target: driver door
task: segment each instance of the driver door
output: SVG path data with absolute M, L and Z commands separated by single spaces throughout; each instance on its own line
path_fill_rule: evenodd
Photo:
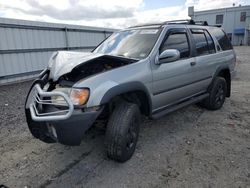
M 165 38 L 160 46 L 158 56 L 165 50 L 170 49 L 175 49 L 179 50 L 180 54 L 180 59 L 176 61 L 161 64 L 155 63 L 152 64 L 153 84 L 153 112 L 164 110 L 166 108 L 192 96 L 199 92 L 199 82 L 195 82 L 200 78 L 196 78 L 195 74 L 196 70 L 196 63 L 192 53 L 192 49 L 191 42 L 189 35 L 186 28 L 178 28 L 170 29 L 166 34 Z M 158 58 L 154 58 L 158 61 Z

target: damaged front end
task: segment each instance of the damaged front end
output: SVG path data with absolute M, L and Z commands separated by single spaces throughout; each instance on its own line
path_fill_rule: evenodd
M 38 79 L 35 80 L 28 94 L 25 105 L 26 119 L 30 130 L 33 136 L 47 143 L 58 142 L 67 145 L 79 145 L 84 134 L 91 126 L 95 121 L 102 111 L 103 107 L 87 108 L 86 104 L 91 93 L 90 88 L 75 88 L 74 84 L 91 76 L 135 62 L 136 60 L 112 56 L 88 53 L 68 52 L 57 52 L 51 57 L 48 69 L 41 73 Z
M 49 62 L 49 67 L 50 73 L 49 77 L 54 81 L 60 80 L 65 84 L 71 86 L 76 82 L 87 77 L 101 73 L 117 68 L 130 64 L 137 62 L 139 60 L 118 56 L 107 55 L 95 53 L 70 52 L 60 51 L 54 54 L 51 58 Z
M 79 145 L 84 134 L 86 130 L 88 130 L 95 120 L 101 111 L 101 109 L 96 110 L 88 112 L 84 112 L 84 108 L 77 108 L 74 104 L 74 100 L 62 90 L 55 88 L 54 84 L 49 82 L 46 77 L 48 73 L 43 77 L 36 80 L 32 86 L 30 90 L 26 100 L 25 107 L 26 119 L 30 130 L 33 136 L 47 143 L 58 142 L 67 145 Z M 73 91 L 73 89 L 67 88 Z
M 34 137 L 39 139 L 47 143 L 58 142 L 67 145 L 79 145 L 84 134 L 86 130 L 88 130 L 93 123 L 101 112 L 101 109 L 97 109 L 89 112 L 84 112 L 84 108 L 80 108 L 76 105 L 74 105 L 74 100 L 61 89 L 55 88 L 58 84 L 49 81 L 46 77 L 48 77 L 49 72 L 42 77 L 36 80 L 33 84 L 30 90 L 26 100 L 25 107 L 26 118 L 30 131 Z M 68 90 L 73 90 L 72 88 L 68 88 Z

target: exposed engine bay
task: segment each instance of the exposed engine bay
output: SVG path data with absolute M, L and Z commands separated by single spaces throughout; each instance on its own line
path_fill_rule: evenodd
M 125 58 L 121 57 L 107 55 L 103 55 L 105 56 L 98 57 L 78 65 L 77 66 L 73 68 L 71 72 L 64 75 L 59 78 L 58 83 L 63 86 L 71 86 L 76 82 L 82 79 L 99 73 L 108 71 L 112 69 L 127 65 L 138 61 L 139 60 Z

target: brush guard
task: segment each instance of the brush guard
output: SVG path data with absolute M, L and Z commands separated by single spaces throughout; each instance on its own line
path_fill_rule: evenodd
M 30 93 L 29 99 L 29 103 L 28 101 L 31 117 L 34 121 L 52 121 L 65 120 L 71 117 L 72 114 L 74 110 L 74 107 L 69 97 L 64 93 L 59 91 L 49 92 L 43 91 L 40 85 L 36 83 Z M 59 101 L 56 102 L 62 102 L 54 104 L 52 101 L 51 97 L 53 97 L 54 96 L 59 96 L 63 99 Z M 53 111 L 44 112 L 44 110 L 43 110 L 45 106 L 52 107 Z M 63 111 L 57 107 L 59 106 L 63 107 Z M 43 99 L 45 98 L 51 98 L 49 99 Z

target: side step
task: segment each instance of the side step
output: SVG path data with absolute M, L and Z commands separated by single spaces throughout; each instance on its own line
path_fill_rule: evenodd
M 207 93 L 200 95 L 196 97 L 193 97 L 180 103 L 175 104 L 168 106 L 164 107 L 163 109 L 158 112 L 153 113 L 151 117 L 153 119 L 157 119 L 163 116 L 179 109 L 189 105 L 192 104 L 199 102 L 208 97 L 210 95 Z

